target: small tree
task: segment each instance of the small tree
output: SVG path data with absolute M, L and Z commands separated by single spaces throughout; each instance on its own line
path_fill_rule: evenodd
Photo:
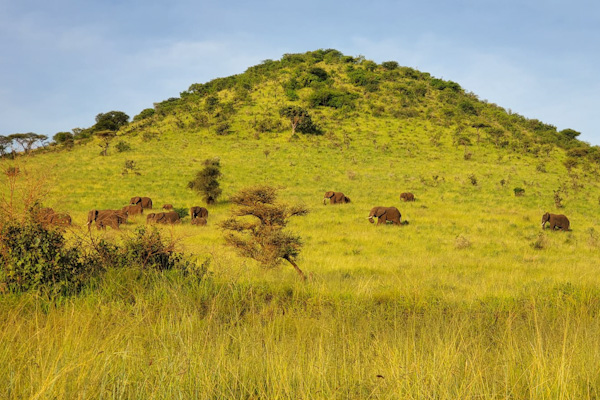
M 73 144 L 74 138 L 73 134 L 69 132 L 58 132 L 53 136 L 53 140 L 58 144 L 63 144 L 66 146 Z
M 319 129 L 317 127 L 313 122 L 308 112 L 304 109 L 298 106 L 287 106 L 279 109 L 280 116 L 287 118 L 290 121 L 292 129 L 292 136 L 295 134 L 296 130 L 303 133 L 319 133 Z
M 290 217 L 305 215 L 308 211 L 304 206 L 276 203 L 277 195 L 277 189 L 269 186 L 257 186 L 244 189 L 230 199 L 237 207 L 233 210 L 230 218 L 221 223 L 221 227 L 226 230 L 225 237 L 226 242 L 237 250 L 242 256 L 254 259 L 266 268 L 272 268 L 276 266 L 283 260 L 289 262 L 304 281 L 306 276 L 296 263 L 296 259 L 299 254 L 302 243 L 300 237 L 284 230 Z
M 11 139 L 8 137 L 0 135 L 0 156 L 4 156 L 7 152 L 7 150 L 11 147 L 12 143 L 12 139 Z
M 188 183 L 188 187 L 201 195 L 206 203 L 207 204 L 214 204 L 222 192 L 218 180 L 222 175 L 220 168 L 220 162 L 219 158 L 212 158 L 204 161 L 204 169 L 198 172 L 193 180 Z
M 113 131 L 107 130 L 102 130 L 104 131 L 99 131 L 95 133 L 98 138 L 100 138 L 101 142 L 99 145 L 102 149 L 101 153 L 99 153 L 103 156 L 106 156 L 110 143 L 114 138 L 117 134 Z

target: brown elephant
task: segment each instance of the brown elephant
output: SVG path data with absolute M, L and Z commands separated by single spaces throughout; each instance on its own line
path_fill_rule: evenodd
M 66 226 L 70 226 L 72 223 L 72 219 L 70 215 L 66 213 L 54 213 L 50 215 L 48 223 L 51 225 L 64 227 Z
M 178 213 L 174 211 L 170 211 L 172 212 L 165 212 L 157 213 L 154 218 L 153 221 L 157 223 L 168 224 L 173 224 L 178 223 L 180 222 L 180 218 Z
M 118 214 L 114 213 L 110 214 L 104 214 L 96 219 L 96 226 L 98 230 L 102 229 L 105 230 L 106 226 L 110 226 L 112 229 L 119 230 L 119 227 L 123 220 Z
M 415 197 L 413 193 L 409 192 L 408 192 L 401 193 L 400 198 L 400 199 L 406 202 L 411 201 L 415 201 Z
M 164 204 L 162 207 L 162 209 L 167 210 L 173 210 L 174 208 L 172 204 Z
M 343 192 L 340 192 L 329 191 L 325 193 L 323 201 L 325 205 L 328 198 L 329 199 L 330 204 L 334 204 L 349 203 L 351 202 L 350 198 L 346 197 Z
M 196 225 L 205 226 L 207 223 L 207 219 L 203 217 L 192 218 L 191 223 L 192 225 Z
M 383 207 L 379 206 L 377 207 L 373 207 L 370 212 L 368 219 L 369 219 L 370 223 L 374 223 L 373 217 L 379 218 L 377 224 L 386 224 L 387 221 L 391 221 L 394 225 L 401 225 L 401 214 L 399 210 L 395 207 Z
M 150 223 L 154 222 L 154 220 L 156 216 L 156 214 L 154 213 L 149 213 L 148 215 L 147 213 L 146 219 L 146 223 Z
M 190 208 L 190 212 L 191 218 L 192 220 L 199 217 L 202 218 L 207 218 L 208 216 L 208 211 L 205 207 L 194 206 Z
M 136 205 L 129 205 L 122 208 L 122 212 L 123 211 L 129 216 L 138 215 L 142 215 L 143 213 L 143 208 L 140 203 Z
M 551 230 L 555 230 L 557 227 L 559 230 L 568 231 L 569 229 L 570 223 L 568 218 L 564 215 L 560 214 L 553 214 L 546 212 L 542 218 L 542 228 L 545 229 L 546 222 L 549 222 Z
M 152 205 L 152 200 L 148 197 L 142 197 L 136 196 L 138 197 L 133 197 L 129 200 L 131 205 L 141 204 L 141 206 L 145 209 L 152 209 L 153 203 Z
M 123 223 L 127 222 L 127 215 L 124 211 L 120 210 L 92 210 L 88 212 L 87 225 L 89 230 L 92 222 L 96 222 L 96 225 L 98 225 L 97 221 L 108 216 L 114 215 L 118 220 L 119 225 Z

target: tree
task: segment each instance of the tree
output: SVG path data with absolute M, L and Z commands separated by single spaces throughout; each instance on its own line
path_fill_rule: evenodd
M 96 123 L 93 127 L 93 131 L 103 131 L 101 130 L 117 131 L 123 126 L 127 125 L 129 120 L 129 116 L 123 112 L 119 111 L 110 111 L 110 112 L 98 114 L 95 119 Z
M 471 126 L 476 129 L 477 141 L 478 145 L 480 142 L 480 134 L 479 130 L 482 128 L 488 128 L 491 126 L 481 121 L 478 121 L 471 125 Z
M 241 256 L 251 258 L 257 261 L 265 268 L 272 268 L 276 266 L 284 259 L 291 265 L 304 281 L 306 276 L 296 263 L 302 245 L 300 237 L 284 230 L 290 217 L 305 215 L 309 211 L 303 206 L 277 203 L 277 189 L 264 185 L 245 188 L 231 198 L 231 202 L 238 206 L 231 211 L 231 217 L 220 224 L 225 231 L 225 242 L 236 249 Z
M 12 139 L 11 139 L 8 137 L 0 135 L 0 156 L 4 156 L 7 152 L 7 150 L 11 147 L 12 143 Z
M 74 138 L 73 134 L 69 132 L 58 132 L 53 136 L 53 140 L 58 144 L 65 144 L 67 145 L 73 142 Z
M 320 132 L 317 126 L 313 122 L 308 112 L 304 109 L 298 106 L 284 106 L 279 111 L 281 117 L 288 118 L 291 124 L 292 130 L 292 136 L 295 134 L 296 130 L 303 133 L 318 133 Z
M 36 143 L 45 141 L 48 137 L 47 136 L 30 132 L 31 133 L 18 133 L 7 136 L 9 137 L 7 138 L 19 144 L 23 149 L 25 153 L 29 153 Z
M 204 161 L 204 169 L 198 172 L 193 180 L 188 183 L 188 187 L 203 196 L 204 201 L 208 204 L 214 204 L 222 192 L 218 180 L 222 175 L 220 168 L 220 162 L 219 158 L 212 158 Z
M 110 143 L 115 136 L 116 138 L 116 134 L 114 131 L 108 130 L 101 130 L 103 131 L 98 131 L 94 134 L 99 138 L 100 138 L 101 142 L 99 145 L 102 149 L 100 155 L 105 156 L 107 155 L 107 153 Z
M 573 140 L 578 136 L 580 135 L 580 132 L 576 131 L 572 129 L 564 129 L 559 132 L 560 135 L 565 136 L 569 139 Z

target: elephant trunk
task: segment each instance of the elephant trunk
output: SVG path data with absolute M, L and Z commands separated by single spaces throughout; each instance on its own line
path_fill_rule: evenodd
M 329 199 L 325 197 L 323 200 L 323 204 L 326 205 L 326 201 Z

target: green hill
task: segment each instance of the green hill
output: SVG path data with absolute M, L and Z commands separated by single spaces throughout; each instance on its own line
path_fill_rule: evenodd
M 332 50 L 320 50 L 303 54 L 285 54 L 280 61 L 267 60 L 239 75 L 192 85 L 178 97 L 157 103 L 119 128 L 103 156 L 99 134 L 108 127 L 96 125 L 76 132 L 74 145 L 66 142 L 1 161 L 3 167 L 18 166 L 28 182 L 44 182 L 44 204 L 71 214 L 77 226 L 71 234 L 84 235 L 87 210 L 124 207 L 132 196 L 150 196 L 158 207 L 167 202 L 181 208 L 205 204 L 186 186 L 207 158 L 219 157 L 223 171 L 221 200 L 210 208 L 207 227 L 191 226 L 187 217 L 179 227 L 160 228 L 210 269 L 211 277 L 195 283 L 175 274 L 152 276 L 110 270 L 93 288 L 61 305 L 26 296 L 7 295 L 0 299 L 0 316 L 13 324 L 0 335 L 3 344 L 0 392 L 12 396 L 69 397 L 84 390 L 97 398 L 105 387 L 118 397 L 338 398 L 397 397 L 468 398 L 472 397 L 557 398 L 568 392 L 578 399 L 597 395 L 599 381 L 594 361 L 599 344 L 597 255 L 600 247 L 599 220 L 598 148 L 576 140 L 578 132 L 527 118 L 480 99 L 457 84 L 390 62 L 379 64 Z M 308 283 L 299 282 L 289 265 L 266 271 L 253 261 L 241 258 L 225 245 L 219 225 L 230 213 L 229 197 L 244 187 L 264 183 L 279 187 L 282 201 L 305 204 L 311 213 L 293 220 L 288 228 L 302 237 L 303 247 L 297 263 L 312 277 Z M 372 226 L 366 218 L 373 206 L 397 206 L 408 226 Z M 571 232 L 542 231 L 541 218 L 545 211 L 569 215 Z M 330 190 L 343 191 L 353 202 L 342 205 L 323 205 L 323 193 Z M 310 115 L 292 131 L 289 106 Z M 118 241 L 122 233 L 110 230 L 92 235 Z M 122 228 L 126 235 L 145 222 L 139 218 Z M 400 202 L 400 192 L 414 192 L 416 202 Z M 35 359 L 42 372 L 37 372 L 27 360 Z

